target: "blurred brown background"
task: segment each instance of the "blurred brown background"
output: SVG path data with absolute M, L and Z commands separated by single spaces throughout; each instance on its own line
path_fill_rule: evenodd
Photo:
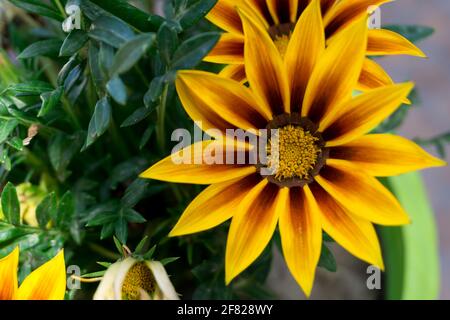
M 401 134 L 409 138 L 429 138 L 450 130 L 450 38 L 449 34 L 450 22 L 450 0 L 399 0 L 382 6 L 382 24 L 414 24 L 430 26 L 436 30 L 433 36 L 419 43 L 419 45 L 428 56 L 426 60 L 417 58 L 405 57 L 391 57 L 381 59 L 382 63 L 396 81 L 411 80 L 415 82 L 419 92 L 422 104 L 410 112 L 406 121 L 401 130 Z M 441 265 L 441 299 L 450 299 L 450 181 L 450 167 L 426 170 L 423 174 L 436 217 L 439 232 Z M 450 155 L 450 148 L 447 146 L 447 162 Z M 435 154 L 435 150 L 429 150 Z

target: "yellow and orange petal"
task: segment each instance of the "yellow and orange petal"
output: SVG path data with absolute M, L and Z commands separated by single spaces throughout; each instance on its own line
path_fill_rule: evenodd
M 12 252 L 5 257 L 0 260 L 0 300 L 13 300 L 15 297 L 17 292 L 18 282 L 17 276 L 19 259 L 19 249 L 17 246 Z
M 35 270 L 28 276 L 25 279 L 18 289 L 16 300 L 63 300 L 65 295 L 66 285 L 66 273 L 63 249 L 56 256 Z

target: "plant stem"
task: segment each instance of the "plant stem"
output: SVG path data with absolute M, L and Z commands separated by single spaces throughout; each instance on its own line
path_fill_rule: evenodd
M 125 158 L 130 158 L 131 156 L 126 144 L 125 143 L 120 135 L 116 124 L 114 120 L 115 119 L 111 119 L 109 130 L 111 134 L 113 140 L 121 155 Z
M 65 19 L 66 17 L 67 19 L 67 15 L 60 1 L 61 0 L 54 0 L 54 2 Z
M 88 243 L 88 247 L 93 251 L 101 255 L 106 258 L 113 259 L 111 260 L 116 260 L 121 258 L 121 255 L 103 247 L 95 243 Z
M 156 131 L 157 133 L 157 140 L 160 151 L 164 153 L 166 149 L 165 123 L 165 117 L 167 106 L 167 99 L 169 86 L 167 83 L 164 87 L 160 105 L 157 111 L 157 117 L 158 115 Z
M 80 130 L 82 129 L 81 122 L 80 124 L 79 120 L 75 114 L 69 102 L 65 96 L 64 93 L 61 99 L 61 100 L 64 111 L 67 113 L 70 118 L 71 122 L 75 129 Z

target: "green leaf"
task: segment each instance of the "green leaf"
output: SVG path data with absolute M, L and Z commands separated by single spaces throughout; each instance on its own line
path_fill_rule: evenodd
M 333 254 L 325 244 L 323 244 L 322 247 L 320 259 L 318 265 L 320 267 L 324 268 L 329 271 L 332 272 L 336 272 L 337 270 L 337 264 L 335 258 Z
M 150 139 L 155 130 L 156 127 L 153 123 L 151 126 L 150 124 L 142 136 L 139 146 L 139 149 L 142 150 L 148 142 Z
M 88 58 L 91 76 L 98 94 L 99 96 L 103 96 L 105 94 L 104 87 L 103 85 L 105 80 L 99 62 L 99 49 L 92 43 L 94 42 L 90 42 L 88 52 Z
M 103 262 L 97 261 L 99 262 L 95 262 L 101 266 L 106 267 L 104 268 L 108 268 L 113 264 L 109 262 Z
M 88 34 L 84 31 L 75 29 L 75 30 L 71 31 L 64 41 L 60 49 L 59 56 L 71 56 L 79 51 L 87 42 L 89 38 Z
M 161 57 L 165 61 L 166 65 L 170 64 L 172 56 L 174 53 L 178 45 L 178 36 L 176 30 L 168 24 L 164 23 L 159 30 L 157 36 L 158 47 Z
M 93 219 L 92 217 L 86 225 L 88 227 L 92 227 L 99 226 L 113 222 L 115 222 L 117 219 L 117 214 L 114 212 L 106 212 L 96 215 Z
M 9 136 L 18 125 L 19 124 L 17 120 L 15 119 L 11 119 L 9 120 L 5 120 L 0 122 L 0 144 L 2 144 L 7 140 Z
M 66 170 L 73 158 L 80 150 L 83 144 L 84 136 L 85 135 L 81 132 L 74 134 L 70 136 L 64 133 L 58 133 L 53 136 L 50 141 L 48 145 L 48 153 L 50 160 L 52 166 L 56 172 L 58 179 L 63 182 L 67 178 L 69 174 Z
M 121 255 L 123 254 L 123 246 L 121 241 L 117 238 L 115 237 L 117 236 L 113 236 L 113 238 L 116 248 Z
M 104 10 L 118 17 L 124 21 L 128 23 L 137 29 L 143 32 L 150 32 L 158 30 L 159 26 L 165 21 L 164 18 L 160 17 L 156 15 L 151 15 L 131 5 L 125 0 L 90 0 L 90 1 Z
M 41 81 L 33 80 L 31 81 L 25 82 L 17 84 L 10 85 L 7 90 L 12 93 L 16 96 L 39 96 L 40 94 L 54 90 L 54 89 L 49 83 Z
M 63 86 L 64 83 L 68 75 L 72 69 L 76 66 L 78 62 L 77 61 L 76 54 L 69 59 L 69 60 L 63 67 L 58 74 L 57 83 L 58 86 Z
M 139 201 L 143 199 L 147 191 L 148 185 L 149 187 L 149 182 L 146 180 L 140 179 L 138 178 L 125 190 L 125 194 L 121 200 L 122 206 L 126 208 L 133 208 Z
M 85 149 L 94 143 L 100 136 L 104 134 L 109 127 L 111 120 L 111 107 L 108 100 L 105 96 L 104 98 L 98 101 L 95 108 L 94 113 L 92 117 L 89 125 L 88 134 L 85 145 L 84 149 Z
M 75 200 L 72 193 L 68 190 L 62 197 L 59 203 L 58 208 L 58 213 L 56 219 L 56 223 L 57 227 L 61 228 L 64 227 L 69 227 L 72 222 L 74 218 L 75 212 Z
M 118 104 L 122 105 L 126 105 L 127 99 L 127 90 L 125 85 L 119 76 L 115 76 L 108 82 L 106 86 L 107 90 L 110 95 Z
M 414 25 L 386 25 L 382 28 L 387 29 L 396 32 L 400 34 L 412 42 L 416 43 L 417 42 L 426 38 L 430 36 L 434 33 L 434 29 L 430 27 L 426 26 Z
M 177 261 L 180 257 L 171 257 L 163 259 L 159 262 L 164 266 L 165 266 L 173 262 Z
M 98 278 L 103 277 L 106 272 L 106 270 L 102 270 L 102 271 L 95 272 L 82 275 L 83 278 Z
M 159 77 L 155 77 L 151 82 L 149 88 L 144 97 L 144 103 L 148 109 L 149 108 L 152 107 L 158 100 L 162 94 L 164 86 L 166 80 L 165 76 L 161 76 Z
M 14 137 L 7 141 L 7 144 L 14 148 L 15 149 L 19 151 L 22 151 L 23 149 L 23 140 L 20 138 L 18 137 Z
M 184 13 L 180 18 L 179 16 L 179 22 L 184 31 L 185 30 L 190 27 L 197 23 L 200 19 L 207 15 L 208 12 L 214 7 L 218 0 L 201 0 L 198 1 L 186 11 Z
M 110 238 L 114 231 L 115 226 L 114 223 L 108 223 L 103 225 L 100 235 L 100 239 L 103 240 L 109 238 Z
M 4 188 L 1 195 L 1 200 L 2 210 L 5 217 L 8 222 L 14 225 L 20 225 L 20 205 L 19 201 L 15 187 L 12 183 L 8 182 Z
M 77 82 L 81 76 L 83 72 L 81 65 L 78 65 L 72 69 L 68 74 L 64 82 L 64 89 L 66 92 L 70 92 Z
M 101 16 L 93 22 L 93 24 L 89 33 L 89 37 L 99 41 L 104 42 L 110 45 L 115 48 L 118 48 L 128 41 L 132 39 L 135 35 L 131 28 L 127 24 L 120 20 L 114 17 L 106 16 Z
M 110 74 L 114 76 L 115 75 L 124 73 L 131 69 L 140 59 L 145 53 L 149 47 L 153 44 L 156 35 L 148 33 L 139 35 L 122 45 L 114 58 L 113 63 L 111 67 Z
M 59 11 L 50 6 L 46 4 L 41 0 L 8 0 L 12 3 L 18 7 L 23 9 L 29 12 L 48 17 L 58 21 L 63 21 L 63 18 Z
M 140 122 L 146 118 L 151 114 L 153 110 L 149 108 L 145 107 L 143 107 L 136 109 L 121 125 L 122 129 L 124 127 L 128 127 L 133 126 Z
M 115 224 L 115 234 L 118 239 L 123 243 L 125 243 L 127 242 L 128 234 L 128 223 L 126 219 L 125 218 L 121 218 L 117 220 Z
M 143 223 L 147 221 L 144 217 L 136 211 L 130 208 L 127 208 L 123 209 L 123 216 L 128 222 L 133 223 Z
M 380 231 L 385 259 L 387 284 L 386 293 L 386 299 L 422 300 L 427 299 L 438 299 L 440 279 L 439 272 L 439 254 L 436 227 L 433 211 L 429 203 L 424 184 L 419 173 L 412 173 L 386 179 L 388 185 L 409 215 L 413 223 L 402 227 L 380 227 Z
M 59 53 L 62 43 L 62 41 L 58 39 L 52 39 L 48 40 L 44 40 L 33 43 L 24 50 L 21 53 L 18 57 L 18 59 L 26 59 L 41 56 L 58 57 Z
M 41 108 L 38 114 L 38 117 L 44 117 L 52 111 L 58 104 L 59 103 L 63 93 L 63 88 L 59 86 L 56 90 L 49 92 L 42 93 L 40 97 L 41 97 L 42 103 Z
M 172 69 L 176 70 L 183 69 L 191 69 L 198 65 L 209 52 L 213 49 L 220 37 L 220 33 L 210 32 L 197 35 L 187 40 L 180 45 L 174 55 L 172 61 Z
M 140 254 L 141 254 L 143 249 L 147 242 L 148 238 L 148 236 L 145 236 L 138 244 L 135 249 L 135 253 Z
M 56 195 L 53 191 L 52 193 L 48 194 L 37 207 L 36 210 L 36 217 L 40 227 L 45 229 L 47 225 L 50 220 L 51 219 L 55 219 L 58 210 L 57 203 Z
M 153 257 L 154 253 L 156 249 L 156 245 L 154 245 L 151 249 L 144 254 L 143 257 L 146 260 L 151 260 Z

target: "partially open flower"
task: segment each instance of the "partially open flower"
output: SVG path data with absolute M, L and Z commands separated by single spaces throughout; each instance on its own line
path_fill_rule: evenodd
M 145 261 L 135 260 L 132 256 L 111 265 L 106 272 L 101 282 L 94 295 L 94 300 L 178 300 L 179 298 L 171 282 L 163 265 L 157 261 Z

